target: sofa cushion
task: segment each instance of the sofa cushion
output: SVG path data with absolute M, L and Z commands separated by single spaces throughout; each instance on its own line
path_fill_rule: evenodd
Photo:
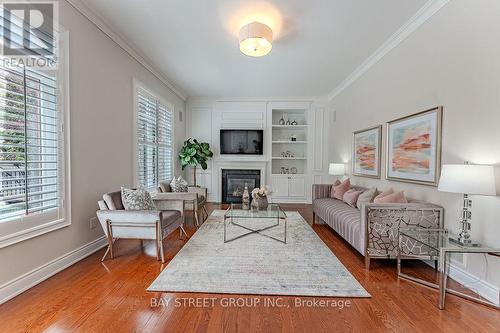
M 153 202 L 150 194 L 148 191 L 141 189 L 130 189 L 122 187 L 121 191 L 122 203 L 126 210 L 155 210 L 156 208 Z
M 350 189 L 345 193 L 343 197 L 343 201 L 352 207 L 356 208 L 356 205 L 358 198 L 363 192 L 362 190 Z
M 375 198 L 374 202 L 377 203 L 408 203 L 408 200 L 407 200 L 403 191 L 393 193 L 380 198 Z
M 341 184 L 334 186 L 333 187 L 333 198 L 337 199 L 342 201 L 343 199 L 344 194 L 349 190 L 350 186 L 350 181 L 348 177 L 347 179 L 342 182 Z
M 339 185 L 341 184 L 340 180 L 337 179 L 331 187 L 330 196 L 330 198 L 334 198 L 334 187 Z
M 361 214 L 359 210 L 348 205 L 342 201 L 330 198 L 324 198 L 320 199 L 313 200 L 313 210 L 321 220 L 325 222 L 362 254 L 364 254 L 364 243 L 360 240 L 364 239 L 365 232 L 361 228 Z
M 373 202 L 373 201 L 377 194 L 377 188 L 373 187 L 373 188 L 366 190 L 359 196 L 356 204 L 357 208 L 361 209 L 363 205 Z
M 392 187 L 387 190 L 378 194 L 374 199 L 374 203 L 377 200 L 394 193 L 395 192 L 393 188 Z

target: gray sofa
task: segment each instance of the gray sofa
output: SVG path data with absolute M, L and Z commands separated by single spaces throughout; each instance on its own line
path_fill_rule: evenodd
M 444 209 L 440 206 L 425 202 L 408 199 L 409 203 L 401 204 L 379 204 L 371 203 L 359 208 L 352 207 L 340 200 L 330 198 L 332 184 L 314 184 L 312 188 L 313 222 L 325 223 L 333 229 L 360 253 L 365 257 L 365 266 L 368 271 L 370 267 L 370 259 L 389 258 L 393 259 L 397 257 L 398 234 L 400 229 L 416 227 L 433 229 L 442 227 L 444 219 Z

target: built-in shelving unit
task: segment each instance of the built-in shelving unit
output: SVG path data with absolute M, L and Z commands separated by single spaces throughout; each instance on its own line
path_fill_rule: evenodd
M 308 132 L 308 127 L 306 109 L 271 109 L 272 114 L 271 117 L 272 122 L 271 126 L 272 132 L 272 150 L 271 171 L 273 175 L 287 173 L 292 174 L 292 169 L 295 174 L 299 175 L 307 173 L 307 154 Z

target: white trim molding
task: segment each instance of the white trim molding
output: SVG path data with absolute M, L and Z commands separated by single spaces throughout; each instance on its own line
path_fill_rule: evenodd
M 187 94 L 168 80 L 166 76 L 162 72 L 152 65 L 150 60 L 149 60 L 139 51 L 136 48 L 132 47 L 130 42 L 126 41 L 126 39 L 111 29 L 98 14 L 93 11 L 81 0 L 66 0 L 71 6 L 92 23 L 101 31 L 147 70 L 158 79 L 170 90 L 186 103 L 187 98 Z
M 451 0 L 429 0 L 427 3 L 387 40 L 371 55 L 331 92 L 328 96 L 328 101 L 332 100 L 353 83 L 373 66 L 377 63 L 387 54 L 407 38 L 430 18 L 446 5 Z
M 103 236 L 95 240 L 67 253 L 26 273 L 7 282 L 0 286 L 0 304 L 2 304 L 54 275 L 106 246 L 107 242 L 106 238 Z
M 450 264 L 450 268 L 449 275 L 452 279 L 465 286 L 469 286 L 475 292 L 492 303 L 500 307 L 500 292 L 499 287 L 481 279 L 465 270 L 458 265 L 454 264 Z

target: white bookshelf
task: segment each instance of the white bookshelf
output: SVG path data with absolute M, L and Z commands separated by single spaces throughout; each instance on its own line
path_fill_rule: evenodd
M 271 109 L 272 114 L 271 117 L 272 122 L 271 126 L 272 134 L 272 146 L 271 173 L 274 175 L 279 175 L 282 167 L 286 168 L 290 171 L 293 167 L 297 169 L 297 175 L 302 175 L 307 173 L 307 152 L 308 136 L 307 109 Z M 294 157 L 286 157 L 282 156 L 282 152 L 290 152 Z M 279 123 L 282 118 L 286 124 Z M 286 122 L 295 122 L 298 124 L 289 124 Z M 292 142 L 292 135 L 297 139 Z

